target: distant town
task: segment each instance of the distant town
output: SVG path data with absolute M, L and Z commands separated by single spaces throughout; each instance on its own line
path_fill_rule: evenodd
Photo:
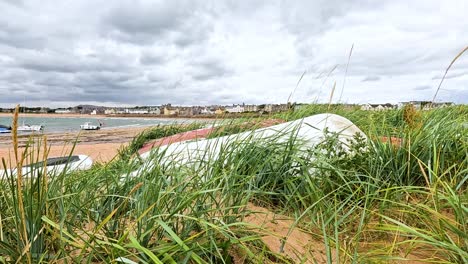
M 275 113 L 290 110 L 297 110 L 310 104 L 290 103 L 288 104 L 261 104 L 257 105 L 249 104 L 218 105 L 204 106 L 174 106 L 170 104 L 166 104 L 158 106 L 115 107 L 111 107 L 90 105 L 80 105 L 72 107 L 64 108 L 32 107 L 21 106 L 20 112 L 24 113 L 51 114 L 75 114 L 121 116 L 142 115 L 164 116 L 169 117 L 212 116 L 230 114 L 253 113 L 262 114 Z M 401 102 L 397 104 L 383 103 L 385 104 L 341 104 L 343 107 L 353 109 L 357 108 L 368 111 L 381 111 L 395 109 L 400 109 L 409 104 L 413 105 L 416 109 L 425 110 L 450 106 L 454 104 L 451 102 L 442 102 L 432 103 L 429 101 L 410 101 L 408 102 Z M 15 108 L 0 108 L 0 112 L 9 113 L 13 112 Z

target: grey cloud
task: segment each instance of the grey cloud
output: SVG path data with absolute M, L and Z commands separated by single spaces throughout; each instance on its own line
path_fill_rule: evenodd
M 432 89 L 434 88 L 428 85 L 422 85 L 418 86 L 412 89 L 418 91 L 423 91 L 431 89 Z
M 13 5 L 19 7 L 23 5 L 24 3 L 24 1 L 22 0 L 5 0 L 3 1 L 7 4 Z
M 188 15 L 188 9 L 183 8 L 183 5 L 179 5 L 181 1 L 173 1 L 168 4 L 157 3 L 149 4 L 144 4 L 127 1 L 123 4 L 112 9 L 112 10 L 105 19 L 106 22 L 120 31 L 131 35 L 137 33 L 147 34 L 149 35 L 158 34 L 175 29 L 183 22 L 183 18 Z
M 13 24 L 9 22 L 0 20 L 0 45 L 5 45 L 17 48 L 26 49 L 43 49 L 46 44 L 46 38 L 38 32 L 35 32 Z
M 164 74 L 156 72 L 151 72 L 146 74 L 146 79 L 147 79 L 149 83 L 161 83 L 167 80 L 167 78 Z
M 48 74 L 42 77 L 40 76 L 35 77 L 37 78 L 33 82 L 34 84 L 39 86 L 46 87 L 58 87 L 63 88 L 71 84 L 71 77 L 66 74 L 58 74 L 50 75 Z
M 453 73 L 449 72 L 445 77 L 445 79 L 451 79 L 461 77 L 467 75 L 468 75 L 468 72 L 463 72 Z M 436 75 L 432 77 L 432 80 L 438 80 L 442 79 L 443 75 L 442 74 L 440 75 Z
M 69 83 L 70 87 L 74 87 L 80 90 L 86 95 L 95 96 L 104 99 L 106 94 L 111 94 L 118 93 L 122 98 L 122 100 L 126 100 L 127 96 L 131 94 L 140 94 L 144 93 L 144 88 L 136 85 L 132 85 L 132 81 L 139 78 L 139 76 L 127 73 L 95 73 L 91 75 L 88 74 L 76 76 L 73 81 Z M 128 97 L 129 100 L 132 97 Z
M 406 9 L 402 9 L 407 3 L 397 0 L 392 2 L 358 1 L 310 1 L 306 4 L 285 2 L 282 15 L 286 29 L 296 36 L 296 48 L 301 58 L 299 65 L 319 64 L 324 65 L 345 64 L 350 46 L 354 43 L 354 50 L 349 69 L 348 74 L 355 76 L 369 75 L 392 76 L 414 75 L 420 73 L 425 73 L 432 77 L 431 71 L 444 70 L 451 54 L 457 54 L 468 40 L 463 32 L 468 28 L 468 24 L 464 22 L 452 27 L 452 31 L 447 32 L 444 23 L 426 23 L 424 19 L 432 18 L 436 21 L 453 20 L 446 14 L 442 14 L 436 10 L 440 9 L 437 2 L 429 2 L 424 7 L 426 11 L 416 12 L 422 6 L 422 2 L 412 2 Z M 458 67 L 467 72 L 468 66 L 458 61 Z M 450 3 L 440 4 L 444 6 L 451 5 L 457 6 L 457 0 Z M 463 16 L 463 11 L 456 11 L 454 17 Z M 402 19 L 410 14 L 412 19 L 408 20 Z M 340 67 L 340 73 L 345 70 Z
M 382 79 L 378 76 L 369 76 L 365 77 L 363 80 L 362 78 L 362 82 L 369 82 L 378 81 Z
M 75 75 L 75 84 L 81 84 L 84 86 L 91 85 L 91 86 L 107 84 L 112 83 L 122 83 L 142 77 L 142 74 L 137 72 L 94 72 L 90 73 L 80 73 Z
M 29 72 L 25 70 L 21 69 L 4 68 L 0 68 L 1 69 L 0 74 L 0 85 L 2 82 L 15 83 L 21 83 L 26 81 L 30 76 Z
M 41 72 L 49 72 L 68 73 L 83 72 L 106 71 L 122 71 L 129 68 L 128 63 L 125 59 L 118 56 L 107 56 L 105 55 L 101 57 L 94 56 L 77 56 L 73 54 L 66 54 L 55 52 L 32 52 L 34 53 L 19 54 L 16 59 L 16 66 L 25 69 Z
M 142 65 L 146 65 L 161 64 L 166 62 L 167 60 L 168 59 L 166 55 L 161 53 L 157 54 L 153 52 L 143 52 L 140 56 L 139 60 Z
M 70 63 L 62 64 L 52 62 L 26 61 L 28 62 L 23 62 L 18 64 L 19 67 L 28 69 L 40 72 L 53 72 L 70 73 L 75 72 L 80 70 L 84 70 L 84 68 L 79 65 L 74 63 Z
M 204 5 L 197 5 L 192 1 L 177 0 L 168 2 L 136 3 L 132 1 L 127 1 L 111 10 L 102 21 L 102 25 L 101 34 L 107 37 L 136 44 L 142 44 L 147 45 L 155 43 L 163 43 L 166 41 L 182 46 L 184 46 L 204 40 L 211 28 L 210 24 L 204 22 L 205 16 L 201 16 L 198 10 Z
M 194 63 L 194 69 L 191 75 L 196 80 L 203 81 L 211 79 L 215 79 L 220 77 L 227 76 L 231 75 L 233 72 L 230 68 L 221 61 L 212 59 L 207 59 L 209 60 Z
M 143 101 L 150 102 L 147 97 L 142 97 L 141 93 L 150 94 L 144 89 L 126 86 L 124 87 L 114 84 L 108 84 L 105 86 L 98 86 L 76 87 L 64 85 L 60 87 L 51 86 L 47 86 L 41 89 L 39 89 L 29 86 L 23 86 L 21 93 L 10 93 L 0 98 L 0 103 L 13 102 L 22 102 L 26 97 L 28 102 L 39 101 L 74 101 L 78 102 L 97 101 L 106 102 L 110 101 L 122 103 L 126 103 L 130 102 L 134 103 Z M 0 91 L 2 91 L 2 87 L 0 85 Z
M 378 4 L 372 1 L 364 0 L 353 0 L 349 1 L 331 0 L 325 0 L 305 1 L 301 2 L 297 1 L 291 1 L 283 0 L 281 3 L 281 17 L 287 30 L 300 37 L 299 41 L 311 34 L 315 34 L 323 31 L 327 29 L 331 26 L 331 21 L 338 17 L 342 16 L 355 9 L 367 9 L 378 8 Z

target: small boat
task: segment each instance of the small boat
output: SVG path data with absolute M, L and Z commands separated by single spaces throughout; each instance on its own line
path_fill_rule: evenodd
M 11 131 L 11 127 L 2 125 L 0 125 L 0 133 L 10 133 Z
M 155 162 L 151 158 L 153 154 L 158 153 L 158 165 L 164 165 L 175 164 L 175 166 L 180 166 L 186 164 L 200 164 L 210 159 L 217 159 L 219 155 L 230 143 L 246 141 L 251 142 L 262 140 L 274 140 L 278 142 L 287 142 L 293 137 L 302 142 L 301 150 L 306 151 L 313 148 L 325 140 L 327 133 L 334 133 L 338 135 L 338 140 L 337 144 L 341 144 L 345 151 L 349 151 L 348 145 L 350 140 L 354 140 L 354 136 L 357 134 L 367 141 L 367 136 L 355 125 L 349 120 L 341 116 L 328 113 L 324 113 L 311 116 L 289 122 L 240 133 L 208 139 L 208 138 L 194 136 L 195 141 L 192 139 L 184 141 L 176 141 L 165 144 L 155 144 L 145 148 L 140 149 L 140 157 L 144 162 L 140 168 L 128 174 L 121 176 L 124 178 L 128 176 L 135 177 L 154 167 Z
M 18 127 L 17 130 L 17 131 L 22 132 L 36 132 L 43 131 L 44 127 L 43 125 L 34 125 L 24 124 L 23 122 L 23 125 Z
M 146 143 L 138 150 L 139 154 L 142 154 L 151 150 L 151 149 L 183 141 L 188 142 L 189 140 L 204 139 L 208 137 L 211 133 L 215 132 L 216 126 L 210 126 L 208 127 L 194 130 L 180 133 L 174 135 L 156 139 Z M 253 124 L 248 122 L 245 122 L 239 125 L 250 126 L 255 124 L 259 128 L 263 127 L 267 127 L 281 123 L 285 121 L 278 119 L 267 119 L 269 120 L 262 121 L 258 123 Z M 217 127 L 222 129 L 222 125 Z
M 64 173 L 81 170 L 86 170 L 92 167 L 93 162 L 91 158 L 85 155 L 73 155 L 71 156 L 55 157 L 47 159 L 46 161 L 42 161 L 24 166 L 21 169 L 22 175 L 25 177 L 34 177 L 43 172 L 44 165 L 46 165 L 48 175 L 57 175 L 61 173 Z M 17 172 L 17 168 L 13 168 L 15 169 L 0 170 L 0 180 L 16 174 Z
M 86 122 L 85 124 L 81 125 L 80 126 L 81 130 L 98 130 L 100 129 L 101 125 L 94 125 L 90 122 Z

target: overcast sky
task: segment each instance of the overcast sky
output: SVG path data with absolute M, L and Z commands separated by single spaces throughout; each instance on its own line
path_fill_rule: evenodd
M 157 105 L 167 103 L 182 105 L 194 105 L 248 103 L 285 103 L 304 71 L 306 72 L 291 100 L 298 102 L 327 102 L 335 83 L 334 102 L 358 103 L 373 102 L 380 103 L 431 99 L 449 62 L 468 44 L 468 0 L 438 0 L 344 1 L 332 0 L 274 1 L 240 0 L 218 1 L 124 1 L 72 0 L 0 0 L 0 107 L 9 107 L 25 101 L 27 105 L 60 107 L 84 103 L 106 105 Z M 454 64 L 438 96 L 438 100 L 468 103 L 468 53 Z M 346 76 L 346 66 L 353 43 L 353 48 Z

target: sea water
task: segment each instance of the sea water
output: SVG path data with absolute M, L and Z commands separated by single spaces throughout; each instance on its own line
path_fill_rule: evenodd
M 53 117 L 23 117 L 19 116 L 19 125 L 25 124 L 34 125 L 44 125 L 44 132 L 50 133 L 53 132 L 68 132 L 80 130 L 80 126 L 86 122 L 90 122 L 94 125 L 102 124 L 101 129 L 126 128 L 152 126 L 159 125 L 178 124 L 196 122 L 200 122 L 200 120 L 188 119 L 179 119 L 171 118 L 173 119 L 155 118 L 135 118 L 113 117 L 93 117 L 89 116 L 79 117 L 59 117 L 61 116 Z M 12 117 L 0 116 L 0 125 L 11 126 L 12 122 Z

